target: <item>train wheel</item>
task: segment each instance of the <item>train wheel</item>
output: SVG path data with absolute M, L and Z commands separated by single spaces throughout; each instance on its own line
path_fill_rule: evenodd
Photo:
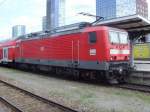
M 78 70 L 73 70 L 73 75 L 75 79 L 75 80 L 79 80 L 80 78 L 80 71 Z
M 129 77 L 130 72 L 129 71 L 125 71 L 121 74 L 117 74 L 119 75 L 118 82 L 121 83 L 125 83 L 127 79 L 127 77 Z
M 119 83 L 115 74 L 111 73 L 110 73 L 106 71 L 106 76 L 105 74 L 107 82 L 110 84 L 118 84 Z
M 118 75 L 118 79 L 117 79 L 119 84 L 121 84 L 125 83 L 125 77 L 122 75 Z

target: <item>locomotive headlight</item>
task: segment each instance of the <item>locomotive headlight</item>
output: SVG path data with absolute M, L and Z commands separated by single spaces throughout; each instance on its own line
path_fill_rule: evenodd
M 112 55 L 110 59 L 112 62 L 113 58 Z
M 125 56 L 125 60 L 129 60 L 131 58 L 129 56 Z
M 130 56 L 128 56 L 128 61 L 130 58 Z
M 115 56 L 111 56 L 110 58 L 111 62 L 113 60 L 117 60 L 117 57 Z

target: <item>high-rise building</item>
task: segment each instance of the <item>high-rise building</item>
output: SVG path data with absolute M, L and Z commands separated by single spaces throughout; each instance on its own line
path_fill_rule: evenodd
M 96 0 L 96 15 L 104 17 L 104 19 L 110 19 L 120 17 L 126 16 L 133 15 L 137 14 L 142 16 L 147 19 L 148 17 L 148 4 L 146 0 Z
M 47 19 L 45 15 L 42 19 L 42 30 L 45 31 L 47 30 L 47 25 L 46 27 L 47 23 Z
M 17 37 L 25 34 L 26 32 L 26 26 L 24 25 L 15 25 L 17 26 L 13 26 L 12 29 L 12 36 L 13 38 L 17 38 Z
M 65 25 L 66 11 L 66 0 L 59 0 L 59 22 L 58 20 L 59 26 L 64 26 Z
M 148 14 L 149 16 L 148 11 L 148 4 L 147 0 L 136 0 L 136 8 L 137 14 L 138 14 L 146 18 L 147 20 L 148 18 Z
M 47 29 L 52 29 L 61 25 L 62 25 L 65 20 L 65 0 L 47 0 Z

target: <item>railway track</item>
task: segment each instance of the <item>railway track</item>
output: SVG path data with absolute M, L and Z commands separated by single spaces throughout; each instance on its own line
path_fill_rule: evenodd
M 0 108 L 3 108 L 3 110 L 13 112 L 23 112 L 21 110 L 12 104 L 10 103 L 5 99 L 1 97 L 0 98 L 0 104 L 1 102 L 4 106 Z M 5 108 L 5 109 L 4 110 L 4 108 Z M 1 110 L 0 109 L 0 111 L 1 111 Z
M 150 93 L 150 86 L 144 85 L 140 85 L 136 84 L 126 83 L 127 84 L 117 85 L 117 87 L 125 89 L 129 89 L 130 90 L 143 92 L 148 93 Z
M 0 91 L 1 89 L 0 96 L 3 96 L 1 97 L 0 97 L 0 101 L 2 101 L 6 103 L 8 105 L 14 108 L 15 109 L 17 110 L 13 112 L 30 112 L 28 111 L 33 112 L 31 111 L 38 112 L 77 112 L 77 111 L 62 105 L 49 100 L 41 97 L 30 92 L 15 86 L 3 81 L 0 81 Z M 16 106 L 13 106 L 14 105 Z
M 138 71 L 132 71 L 132 75 L 131 73 L 130 76 L 126 79 L 126 83 L 121 85 L 118 85 L 119 88 L 130 89 L 131 90 L 143 92 L 150 93 L 150 71 L 140 71 L 136 70 Z

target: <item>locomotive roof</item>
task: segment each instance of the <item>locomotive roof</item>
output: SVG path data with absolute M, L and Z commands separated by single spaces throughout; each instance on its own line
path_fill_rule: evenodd
M 3 46 L 8 47 L 6 46 L 11 46 L 15 45 L 16 41 L 14 40 L 9 40 L 9 41 L 1 43 L 0 42 L 0 47 Z
M 32 33 L 24 35 L 18 37 L 17 39 L 23 39 L 34 38 L 38 38 L 48 36 L 62 35 L 66 34 L 77 33 L 82 31 L 80 30 L 86 27 L 91 26 L 91 24 L 87 22 L 79 22 L 81 23 L 77 23 L 69 25 L 58 27 L 51 30 L 49 30 L 37 32 Z
M 26 40 L 31 39 L 38 39 L 38 38 L 51 36 L 52 37 L 62 35 L 64 35 L 78 33 L 84 32 L 95 31 L 99 29 L 100 27 L 104 29 L 107 27 L 105 26 L 92 26 L 92 24 L 87 22 L 79 22 L 81 23 L 77 23 L 69 25 L 59 27 L 52 30 L 43 31 L 39 32 L 36 32 L 25 35 L 23 35 L 17 38 L 18 39 L 24 40 L 28 39 Z
M 112 29 L 118 30 L 118 29 L 110 27 L 104 26 L 95 26 L 97 25 L 92 26 L 92 24 L 87 22 L 79 22 L 81 23 L 77 23 L 73 24 L 60 27 L 56 28 L 52 30 L 43 31 L 31 33 L 30 34 L 22 35 L 15 39 L 10 39 L 10 40 L 6 42 L 6 41 L 0 44 L 0 46 L 7 46 L 15 44 L 15 42 L 19 42 L 21 40 L 25 40 L 36 39 L 44 37 L 48 37 L 50 36 L 52 37 L 62 35 L 72 34 L 76 33 L 89 32 L 96 31 L 102 29 L 103 29 L 103 30 L 107 28 Z

